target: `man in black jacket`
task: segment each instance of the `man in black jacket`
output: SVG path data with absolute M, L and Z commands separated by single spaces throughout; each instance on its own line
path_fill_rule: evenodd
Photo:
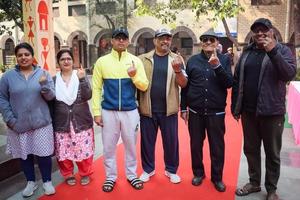
M 280 199 L 276 193 L 277 185 L 280 173 L 280 153 L 282 142 L 282 134 L 284 126 L 286 83 L 294 78 L 296 71 L 296 66 L 291 52 L 288 47 L 278 43 L 275 38 L 272 24 L 269 19 L 261 18 L 255 21 L 251 27 L 254 42 L 244 49 L 236 67 L 232 95 L 232 105 L 231 107 L 233 116 L 237 121 L 241 116 L 244 138 L 244 153 L 247 159 L 248 164 L 249 182 L 241 188 L 236 189 L 236 195 L 242 196 L 261 191 L 260 183 L 261 181 L 261 142 L 263 142 L 266 158 L 266 165 L 265 186 L 268 193 L 266 200 L 275 200 Z
M 190 139 L 192 162 L 192 168 L 194 176 L 191 183 L 196 186 L 200 185 L 205 177 L 203 162 L 203 142 L 207 133 L 210 148 L 211 162 L 212 167 L 211 174 L 211 180 L 218 191 L 223 192 L 225 191 L 226 187 L 222 179 L 223 174 L 225 143 L 224 145 L 225 124 L 224 122 L 227 91 L 232 85 L 232 77 L 229 57 L 222 54 L 218 53 L 216 49 L 218 44 L 218 36 L 212 31 L 208 31 L 200 36 L 200 38 L 202 49 L 201 53 L 193 56 L 188 60 L 186 71 L 188 78 L 188 82 L 187 87 L 182 90 L 181 95 L 181 116 L 188 124 Z

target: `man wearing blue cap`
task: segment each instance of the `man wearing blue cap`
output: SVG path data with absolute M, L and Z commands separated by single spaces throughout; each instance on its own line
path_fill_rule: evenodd
M 282 134 L 284 126 L 286 83 L 294 78 L 296 71 L 296 65 L 292 53 L 288 47 L 277 42 L 274 33 L 272 24 L 270 20 L 265 18 L 259 18 L 253 23 L 251 27 L 253 42 L 245 48 L 237 64 L 234 76 L 234 81 L 232 93 L 232 103 L 231 107 L 233 115 L 237 121 L 241 118 L 244 138 L 244 153 L 247 159 L 248 164 L 249 182 L 242 187 L 236 190 L 236 195 L 242 196 L 261 191 L 261 143 L 263 143 L 266 156 L 266 164 L 265 187 L 267 191 L 267 200 L 278 200 L 279 198 L 276 193 L 278 180 L 280 175 L 280 154 L 282 142 Z
M 155 175 L 155 145 L 157 136 L 158 128 L 160 128 L 162 137 L 164 153 L 165 169 L 165 174 L 173 184 L 179 183 L 181 180 L 177 173 L 179 162 L 178 129 L 178 119 L 179 97 L 179 87 L 184 87 L 187 81 L 183 67 L 183 59 L 176 54 L 171 52 L 170 48 L 172 40 L 172 33 L 167 29 L 163 28 L 155 31 L 155 37 L 153 40 L 155 49 L 147 53 L 140 56 L 145 68 L 146 73 L 149 80 L 149 87 L 147 91 L 139 93 L 139 109 L 141 116 L 141 146 L 142 166 L 144 171 L 140 177 L 141 180 L 145 182 L 149 181 L 151 176 Z
M 136 146 L 136 142 L 139 123 L 139 116 L 136 101 L 136 89 L 144 91 L 148 88 L 148 82 L 143 65 L 139 58 L 126 51 L 129 43 L 129 36 L 128 31 L 124 28 L 118 28 L 112 32 L 112 50 L 110 54 L 100 57 L 96 62 L 93 74 L 92 110 L 94 115 L 94 120 L 96 124 L 102 127 L 102 132 L 103 150 L 106 179 L 102 187 L 103 192 L 111 192 L 114 188 L 117 177 L 116 150 L 118 141 L 121 135 L 123 144 L 125 148 L 125 156 L 126 176 L 128 181 L 134 189 L 139 190 L 143 188 L 143 182 L 137 178 L 136 169 L 137 171 Z
M 186 87 L 181 92 L 181 116 L 188 125 L 190 140 L 192 163 L 192 168 L 194 176 L 192 180 L 192 185 L 199 186 L 205 177 L 203 162 L 203 143 L 207 134 L 209 143 L 211 163 L 211 180 L 216 190 L 223 193 L 227 188 L 223 182 L 223 174 L 225 147 L 224 137 L 225 131 L 225 109 L 226 105 L 227 89 L 232 86 L 232 76 L 230 62 L 229 58 L 216 50 L 219 43 L 218 37 L 214 31 L 210 30 L 200 36 L 201 45 L 202 49 L 201 52 L 193 56 L 188 60 L 186 70 L 188 77 L 188 82 Z

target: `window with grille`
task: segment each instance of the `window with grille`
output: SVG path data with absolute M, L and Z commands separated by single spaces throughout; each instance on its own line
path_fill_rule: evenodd
M 59 17 L 60 15 L 59 11 L 59 7 L 53 7 L 53 17 Z
M 181 47 L 184 48 L 193 48 L 193 42 L 192 38 L 181 38 Z
M 86 15 L 86 6 L 84 5 L 70 5 L 68 8 L 68 16 L 81 16 Z
M 108 1 L 106 2 L 98 2 L 96 5 L 96 14 L 116 14 L 116 2 L 114 1 Z

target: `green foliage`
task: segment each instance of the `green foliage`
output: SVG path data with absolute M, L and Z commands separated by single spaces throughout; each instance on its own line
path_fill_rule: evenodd
M 9 66 L 7 65 L 0 64 L 0 70 L 3 74 L 8 68 L 9 70 Z
M 22 17 L 22 0 L 0 0 L 0 22 L 9 21 L 14 21 L 17 27 L 18 26 L 23 32 L 24 30 L 24 26 Z M 116 4 L 116 13 L 114 13 L 102 14 L 106 20 L 107 22 L 107 26 L 102 26 L 102 24 L 96 22 L 91 24 L 91 27 L 94 26 L 101 28 L 115 29 L 113 28 L 116 26 L 126 26 L 126 22 L 125 24 L 124 19 L 130 16 L 131 12 L 131 8 L 127 9 L 127 6 L 125 10 L 124 4 L 126 3 L 127 5 L 127 0 L 113 0 Z M 104 3 L 107 1 L 99 0 L 87 0 L 86 2 L 89 6 L 89 12 L 90 18 L 94 15 L 96 15 L 96 4 L 99 3 Z M 15 28 L 13 27 L 5 27 L 7 26 L 1 24 L 0 29 L 0 34 L 6 32 L 11 35 L 11 28 Z M 53 4 L 58 2 L 62 0 L 52 0 Z M 101 9 L 107 9 L 102 7 Z M 101 4 L 104 5 L 106 4 Z
M 126 27 L 127 25 L 127 18 L 130 16 L 132 8 L 128 7 L 128 1 L 126 0 L 112 0 L 108 1 L 100 0 L 87 0 L 86 3 L 87 4 L 89 9 L 88 14 L 89 19 L 90 17 L 90 28 L 95 27 L 97 27 L 101 29 L 109 29 L 113 30 L 116 27 L 122 26 Z M 103 22 L 96 19 L 92 19 L 97 15 L 100 16 L 100 15 L 104 17 L 107 23 L 103 23 Z
M 168 23 L 176 21 L 176 15 L 182 10 L 189 8 L 194 12 L 197 19 L 202 15 L 206 15 L 211 14 L 209 20 L 216 21 L 236 16 L 240 11 L 245 11 L 242 7 L 238 5 L 236 0 L 171 0 L 170 3 L 164 4 L 166 3 L 160 3 L 150 6 L 144 3 L 144 0 L 137 0 L 136 3 L 138 5 L 137 14 L 140 15 L 148 15 L 153 16 L 159 19 L 164 23 Z
M 0 22 L 7 21 L 14 21 L 17 26 L 21 28 L 22 31 L 23 29 L 22 8 L 22 1 L 20 0 L 0 0 Z M 0 34 L 2 34 L 5 32 L 9 32 L 7 33 L 11 34 L 10 28 L 3 25 L 1 25 L 0 28 Z M 11 28 L 15 28 L 13 27 L 12 27 Z
M 212 24 L 216 24 L 220 21 L 222 22 L 227 36 L 233 43 L 238 49 L 240 49 L 237 41 L 231 34 L 226 21 L 226 18 L 231 18 L 235 16 L 240 12 L 245 10 L 234 0 L 170 0 L 170 3 L 164 4 L 166 3 L 160 3 L 153 5 L 148 5 L 144 3 L 144 0 L 137 0 L 136 4 L 138 7 L 136 11 L 136 15 L 148 15 L 153 16 L 161 20 L 165 24 L 170 24 L 175 22 L 177 14 L 181 11 L 187 9 L 191 9 L 194 14 L 196 19 L 199 19 L 200 16 L 208 16 L 208 20 L 212 22 Z
M 0 0 L 0 22 L 9 21 L 14 21 L 17 27 L 18 26 L 23 32 L 24 30 L 23 18 L 22 11 L 22 0 Z M 14 28 L 14 26 L 10 28 L 3 25 L 1 25 L 0 28 L 0 35 L 7 31 L 8 34 L 12 34 L 11 33 L 10 29 L 13 28 Z M 54 3 L 59 1 L 61 0 L 52 0 Z

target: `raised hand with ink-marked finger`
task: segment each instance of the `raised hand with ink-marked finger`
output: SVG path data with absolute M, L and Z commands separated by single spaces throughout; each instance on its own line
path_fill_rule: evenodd
M 132 61 L 132 65 L 127 69 L 127 74 L 128 72 L 129 77 L 134 77 L 136 75 L 137 69 L 136 69 L 134 61 Z
M 43 72 L 39 80 L 39 83 L 42 84 L 46 82 L 47 82 L 47 75 L 45 71 L 43 69 Z
M 221 63 L 220 62 L 217 56 L 217 51 L 215 47 L 214 50 L 209 60 L 208 61 L 213 67 L 217 66 Z
M 84 68 L 82 66 L 81 64 L 77 71 L 78 80 L 79 79 L 80 79 L 84 78 L 86 74 Z
M 276 46 L 276 42 L 273 31 L 268 31 L 270 32 L 266 33 L 266 37 L 264 39 L 264 43 L 263 45 L 266 51 L 269 52 Z

